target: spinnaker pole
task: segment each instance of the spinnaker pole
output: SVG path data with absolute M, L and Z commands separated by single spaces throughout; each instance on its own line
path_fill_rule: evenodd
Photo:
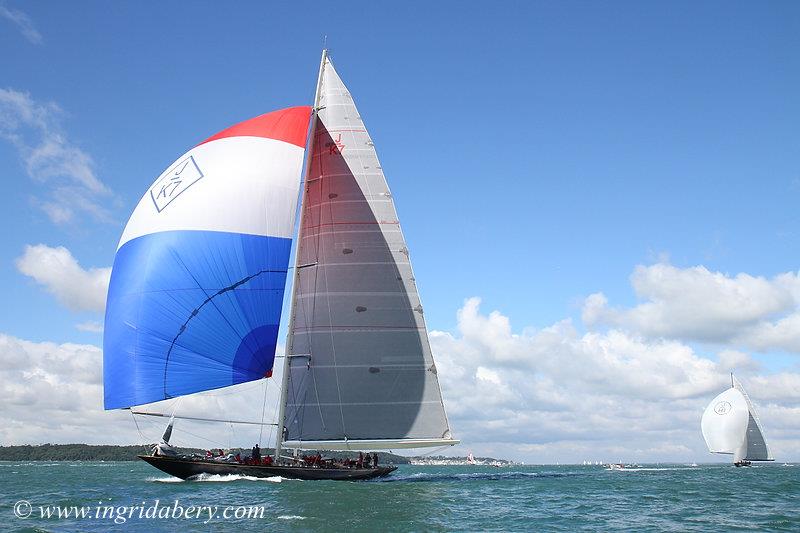
M 307 182 L 312 162 L 315 138 L 315 132 L 321 91 L 321 87 L 328 50 L 323 48 L 311 117 L 309 138 L 306 149 L 306 162 L 302 185 L 300 189 L 299 211 L 300 217 L 295 257 L 295 264 L 292 288 L 292 294 L 287 335 L 286 352 L 283 364 L 281 383 L 275 452 L 275 461 L 278 465 L 281 460 L 281 451 L 284 438 L 286 409 L 288 393 L 288 384 L 291 361 L 293 355 L 293 337 L 292 333 L 295 322 L 297 286 L 300 270 L 300 256 L 299 252 L 304 220 L 303 213 Z M 304 355 L 310 358 L 310 353 Z

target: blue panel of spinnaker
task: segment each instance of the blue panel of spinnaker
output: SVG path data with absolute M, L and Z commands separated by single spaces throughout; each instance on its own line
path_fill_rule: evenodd
M 273 364 L 291 244 L 291 239 L 221 232 L 180 230 L 148 234 L 129 241 L 118 250 L 114 263 L 107 301 L 104 341 L 104 381 L 106 409 L 122 408 L 255 380 L 270 374 Z

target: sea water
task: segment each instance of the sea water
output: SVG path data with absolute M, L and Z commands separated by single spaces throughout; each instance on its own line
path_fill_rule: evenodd
M 0 530 L 59 531 L 440 531 L 543 531 L 606 530 L 671 531 L 800 530 L 800 467 L 771 464 L 738 469 L 730 465 L 651 465 L 612 472 L 599 466 L 512 466 L 499 468 L 478 466 L 402 466 L 388 478 L 364 482 L 302 481 L 274 478 L 260 479 L 235 476 L 207 476 L 195 481 L 181 481 L 140 462 L 0 462 Z M 249 517 L 241 513 L 256 509 Z

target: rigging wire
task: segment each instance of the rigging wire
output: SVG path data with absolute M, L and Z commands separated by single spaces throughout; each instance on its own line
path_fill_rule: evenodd
M 202 436 L 192 432 L 186 429 L 182 426 L 175 426 L 173 430 L 173 434 L 177 433 L 181 435 L 181 433 L 190 435 L 213 444 L 217 447 L 225 447 L 224 443 L 211 439 Z M 154 420 L 150 420 L 145 417 L 141 420 L 148 423 L 152 426 L 156 426 L 159 428 L 161 427 L 159 423 Z
M 278 424 L 277 422 L 273 424 L 267 424 L 269 427 L 268 436 L 265 442 L 268 446 L 272 442 L 273 428 L 277 428 Z M 273 378 L 265 378 L 265 390 L 264 411 L 266 407 L 266 401 L 267 393 L 266 389 L 269 385 L 270 382 L 277 383 L 276 378 L 272 377 Z M 280 399 L 274 403 L 272 419 L 277 421 L 278 417 L 278 413 L 277 412 L 279 408 Z M 278 385 L 274 385 L 279 389 L 279 399 L 280 397 L 280 388 Z M 259 441 L 262 439 L 260 437 Z
M 183 398 L 181 395 L 180 397 L 178 397 L 175 403 L 171 412 L 171 416 L 173 416 L 174 417 L 181 402 Z
M 149 452 L 146 442 L 145 443 L 146 440 L 140 429 L 138 422 L 135 415 L 131 412 L 131 416 L 133 420 L 137 430 L 137 432 L 140 438 L 142 447 L 143 447 L 145 451 Z
M 255 425 L 263 425 L 259 422 L 242 420 L 224 419 L 215 419 L 178 415 L 174 415 L 175 419 L 189 420 L 197 422 L 216 422 L 228 424 Z M 134 414 L 144 416 L 163 418 L 172 418 L 172 415 L 161 413 L 138 411 L 132 411 Z M 275 423 L 264 423 L 264 425 L 275 425 Z
M 189 431 L 181 427 L 182 428 L 177 428 L 179 432 L 182 432 L 192 436 L 211 443 L 216 445 L 221 448 L 225 448 L 225 444 L 215 440 L 207 438 Z
M 263 433 L 263 427 L 264 429 L 263 423 L 265 415 L 267 395 L 268 383 L 268 378 L 263 380 L 264 384 L 264 391 L 262 408 L 261 419 L 261 423 L 258 443 L 261 448 Z
M 213 391 L 204 391 L 200 393 L 197 393 L 196 397 L 200 398 L 207 397 L 222 397 L 236 394 L 237 395 L 243 392 L 248 391 L 260 386 L 260 380 L 257 380 L 251 383 L 240 384 Z
M 426 453 L 420 454 L 417 456 L 421 457 L 425 457 L 433 454 L 437 452 L 440 452 L 446 449 L 451 447 L 451 445 L 445 445 L 440 447 L 432 449 L 432 450 Z
M 316 316 L 316 309 L 320 268 L 319 267 L 321 254 L 320 250 L 322 241 L 322 231 L 321 226 L 314 228 L 315 233 L 314 250 L 314 257 L 316 265 L 314 272 L 313 292 L 312 293 L 310 322 L 307 318 L 307 327 L 306 334 L 309 354 L 313 354 L 313 346 L 314 320 Z M 314 388 L 320 421 L 323 428 L 326 428 L 325 418 L 322 411 L 316 375 L 311 366 L 313 356 L 310 356 L 307 364 L 307 368 L 310 372 L 311 378 Z M 318 151 L 319 145 L 317 137 L 320 137 L 319 132 L 315 131 L 314 146 L 314 152 L 318 152 L 320 175 L 315 181 L 319 181 L 320 199 L 321 200 L 324 189 L 323 185 L 327 185 L 327 181 L 323 182 L 325 171 L 323 167 L 322 149 Z M 329 201 L 328 208 L 332 217 L 332 209 Z M 333 347 L 333 335 L 331 331 L 331 344 Z M 305 302 L 306 312 L 308 312 L 308 304 Z M 322 212 L 323 207 L 320 203 L 320 215 Z M 303 408 L 303 421 L 305 413 L 305 405 Z M 301 426 L 299 435 L 302 435 L 302 421 Z M 324 75 L 319 83 L 324 83 Z M 321 89 L 322 85 L 320 85 L 320 99 L 321 97 Z M 326 287 L 327 285 L 327 273 L 326 275 Z M 337 388 L 338 386 L 338 374 L 337 376 Z M 334 354 L 334 365 L 335 363 L 335 352 Z M 309 203 L 312 198 L 308 198 Z

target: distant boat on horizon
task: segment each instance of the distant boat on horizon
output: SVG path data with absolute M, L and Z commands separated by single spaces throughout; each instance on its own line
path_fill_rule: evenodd
M 731 387 L 713 399 L 702 415 L 701 424 L 702 433 L 710 453 L 733 455 L 733 464 L 738 467 L 749 466 L 752 461 L 773 461 L 769 448 L 766 442 L 758 416 L 749 397 L 738 380 L 731 373 Z

